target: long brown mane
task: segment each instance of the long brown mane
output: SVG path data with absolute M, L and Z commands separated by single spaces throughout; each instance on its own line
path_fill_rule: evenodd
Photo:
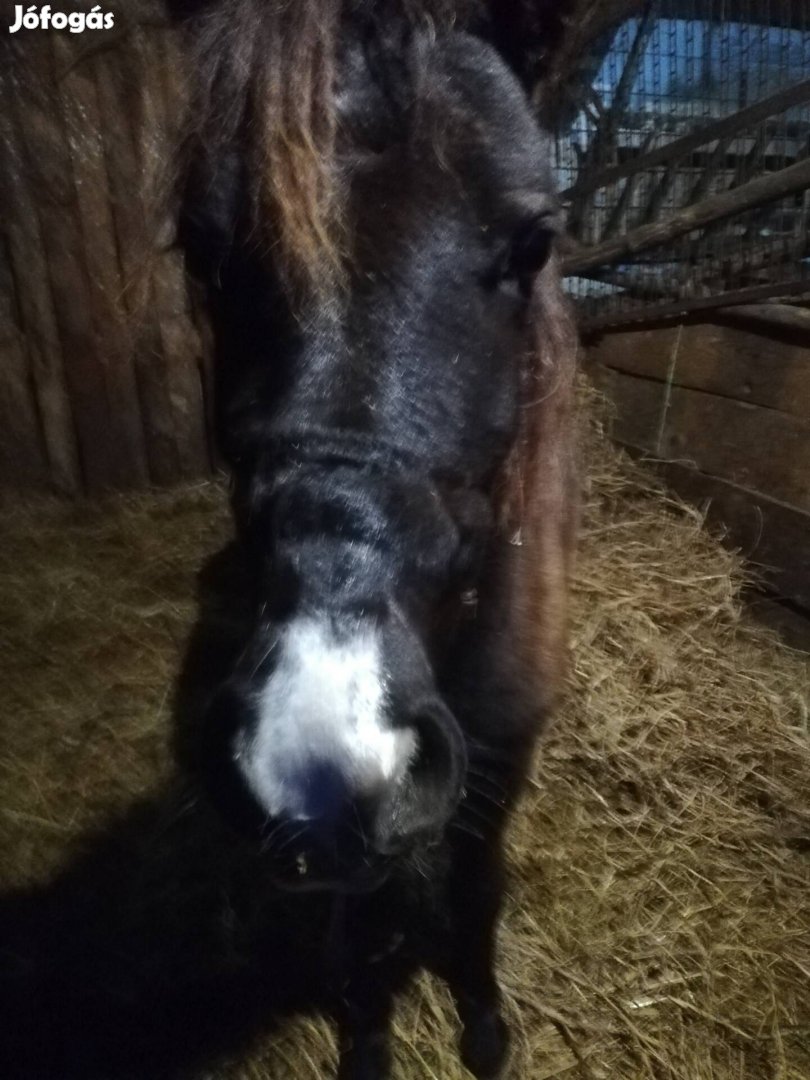
M 550 710 L 563 684 L 567 657 L 568 589 L 572 570 L 579 510 L 576 449 L 575 386 L 578 341 L 570 303 L 564 295 L 555 256 L 536 279 L 532 299 L 532 338 L 524 372 L 523 403 L 519 436 L 495 490 L 500 528 L 513 546 L 509 582 L 514 638 L 523 655 L 521 659 L 536 685 L 537 700 Z
M 368 33 L 390 34 L 393 26 L 402 34 L 421 25 L 439 29 L 451 26 L 461 14 L 479 8 L 475 0 L 384 0 L 374 3 L 340 0 L 234 0 L 226 5 L 218 4 L 194 22 L 193 60 L 196 89 L 190 110 L 189 141 L 214 161 L 227 147 L 237 145 L 247 163 L 255 229 L 273 248 L 273 264 L 293 296 L 324 297 L 341 277 L 344 259 L 345 226 L 336 151 L 338 132 L 335 97 L 335 81 L 344 24 L 348 18 L 368 22 Z

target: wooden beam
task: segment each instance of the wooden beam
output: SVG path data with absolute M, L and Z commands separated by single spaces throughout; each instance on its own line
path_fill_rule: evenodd
M 714 322 L 695 323 L 605 333 L 585 350 L 587 366 L 598 365 L 663 384 L 701 391 L 773 410 L 780 410 L 803 420 L 810 418 L 810 349 L 806 345 L 773 337 L 761 323 L 757 329 Z
M 592 372 L 596 382 L 601 384 L 617 408 L 611 431 L 614 438 L 665 460 L 693 464 L 701 471 L 771 497 L 810 515 L 810 420 L 772 408 L 753 405 L 716 394 L 687 388 L 599 367 Z
M 690 312 L 715 310 L 721 307 L 748 305 L 754 301 L 776 296 L 783 297 L 790 295 L 810 293 L 810 276 L 786 281 L 778 281 L 709 296 L 694 297 L 659 303 L 639 303 L 630 309 L 609 310 L 604 313 L 581 317 L 579 323 L 582 333 L 591 333 L 601 329 L 634 324 L 650 324 L 675 318 L 679 319 Z
M 752 304 L 718 308 L 715 314 L 735 322 L 763 324 L 801 332 L 810 337 L 810 309 L 783 304 L 775 303 L 771 304 Z
M 810 157 L 781 170 L 761 176 L 732 190 L 711 196 L 689 207 L 685 207 L 663 220 L 636 228 L 628 233 L 592 247 L 584 248 L 564 260 L 563 273 L 569 275 L 619 262 L 648 249 L 664 245 L 693 230 L 724 219 L 752 208 L 783 197 L 810 186 Z
M 767 583 L 779 596 L 810 610 L 810 515 L 769 496 L 708 474 L 682 463 L 666 462 L 658 466 L 668 484 L 681 495 L 702 508 L 710 524 L 720 528 L 726 533 L 726 543 L 735 546 L 747 560 L 756 566 Z
M 678 160 L 709 142 L 727 138 L 791 107 L 810 101 L 810 78 L 777 92 L 724 118 L 705 125 L 686 135 L 628 161 L 579 178 L 571 187 L 562 193 L 561 198 L 566 199 L 581 196 L 639 172 L 649 170 Z
M 708 276 L 701 276 L 699 264 L 690 268 L 688 285 L 685 289 L 677 288 L 678 274 L 669 272 L 666 278 L 652 265 L 639 262 L 622 269 L 610 268 L 583 271 L 581 277 L 621 288 L 624 295 L 649 302 L 658 301 L 672 305 L 681 305 L 681 310 L 688 311 L 693 301 L 711 297 L 710 306 L 721 303 L 734 304 L 732 290 L 724 289 L 723 282 L 736 279 L 743 275 L 750 277 L 755 271 L 767 271 L 767 276 L 775 282 L 774 289 L 767 285 L 769 295 L 779 294 L 778 269 L 788 263 L 799 264 L 810 251 L 810 238 L 805 232 L 774 250 L 772 246 L 718 259 L 717 263 L 709 263 L 706 268 Z M 689 254 L 681 252 L 678 262 L 686 263 Z M 740 298 L 740 303 L 745 304 L 747 293 Z M 806 286 L 810 292 L 810 276 Z M 746 290 L 757 286 L 742 286 Z

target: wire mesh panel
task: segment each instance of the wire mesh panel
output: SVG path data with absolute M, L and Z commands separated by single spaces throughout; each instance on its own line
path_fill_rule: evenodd
M 557 133 L 556 158 L 560 186 L 568 203 L 571 231 L 582 246 L 567 257 L 568 289 L 578 300 L 585 325 L 596 326 L 751 299 L 810 292 L 810 5 L 784 0 L 653 0 L 639 16 L 628 20 L 598 45 L 586 62 L 571 112 Z

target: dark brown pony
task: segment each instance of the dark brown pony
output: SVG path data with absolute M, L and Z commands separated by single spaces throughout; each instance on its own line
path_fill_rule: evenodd
M 344 1037 L 340 1076 L 357 1080 L 388 1075 L 387 1025 L 394 992 L 423 964 L 448 979 L 464 1026 L 462 1057 L 479 1078 L 500 1073 L 507 1043 L 494 972 L 503 829 L 529 765 L 533 745 L 558 693 L 565 666 L 566 601 L 575 519 L 572 407 L 574 338 L 553 249 L 559 223 L 546 141 L 535 125 L 522 87 L 482 34 L 497 38 L 485 6 L 437 0 L 235 0 L 212 6 L 195 20 L 198 85 L 188 140 L 183 232 L 190 265 L 207 286 L 218 354 L 220 429 L 234 478 L 234 512 L 254 595 L 255 619 L 240 654 L 210 702 L 203 724 L 208 788 L 227 816 L 263 846 L 278 888 L 332 895 L 341 948 L 334 1002 Z

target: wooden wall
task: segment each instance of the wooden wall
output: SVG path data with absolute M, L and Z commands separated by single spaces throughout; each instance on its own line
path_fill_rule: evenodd
M 780 596 L 810 610 L 810 332 L 801 334 L 760 323 L 705 322 L 611 333 L 590 344 L 587 355 L 590 374 L 614 403 L 613 435 L 619 442 L 661 460 L 669 482 L 686 496 L 707 507 L 710 519 L 725 526 L 731 539 L 749 559 L 765 568 L 770 582 Z
M 172 246 L 172 227 L 162 208 L 184 95 L 177 42 L 157 3 L 105 4 L 117 14 L 114 30 L 82 33 L 30 31 L 4 37 L 0 59 L 0 287 L 0 497 L 11 498 L 36 490 L 72 495 L 175 482 L 211 469 L 204 408 L 209 375 L 199 324 L 189 297 L 181 256 Z

